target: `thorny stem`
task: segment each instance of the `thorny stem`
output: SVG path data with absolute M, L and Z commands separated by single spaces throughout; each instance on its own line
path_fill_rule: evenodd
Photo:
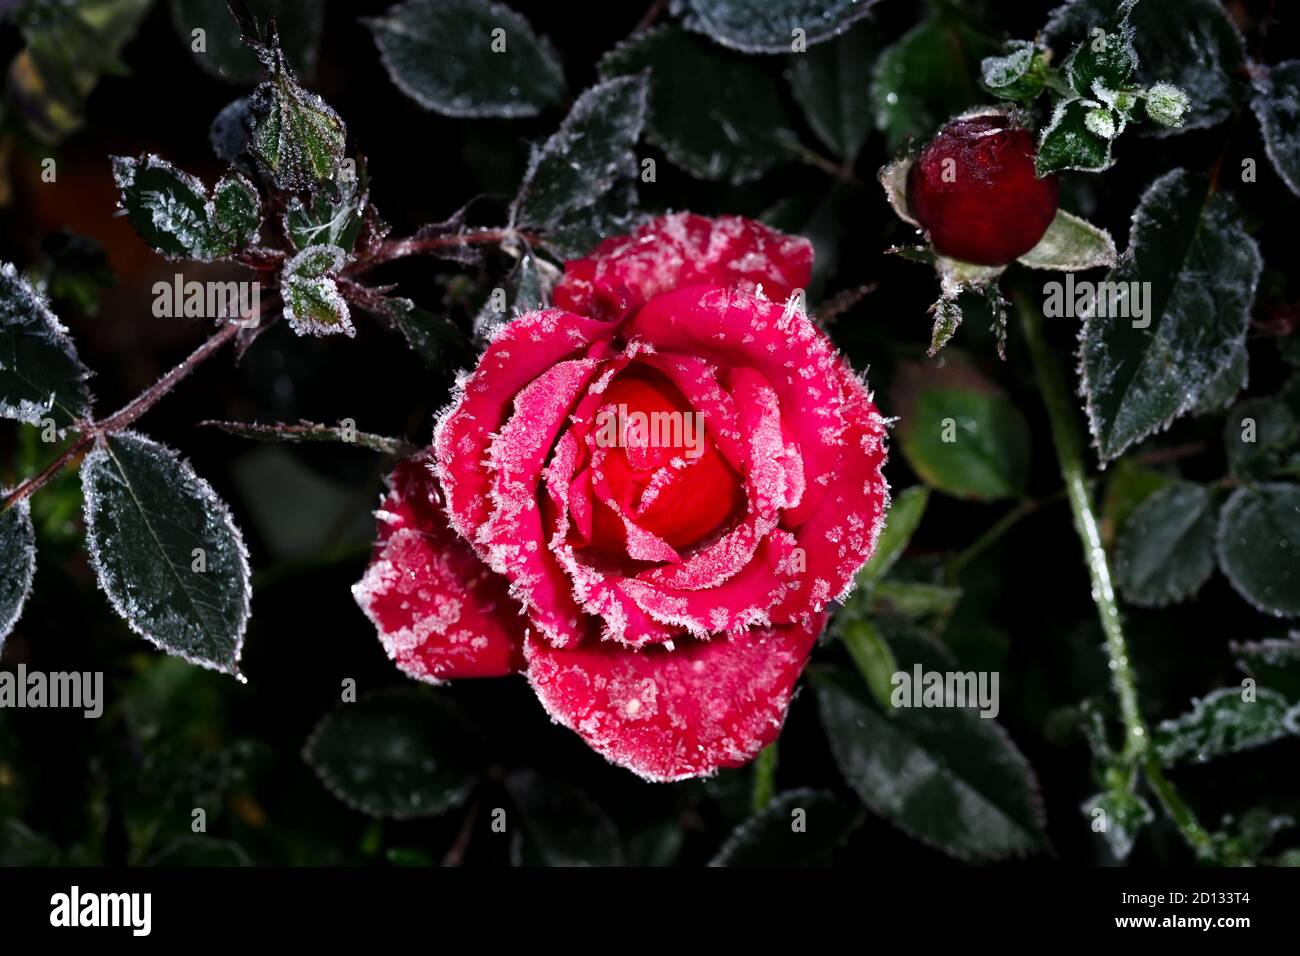
M 1112 581 L 1108 557 L 1103 546 L 1089 488 L 1080 432 L 1063 376 L 1045 338 L 1041 314 L 1033 305 L 1032 297 L 1023 293 L 1016 297 L 1018 311 L 1050 423 L 1060 470 L 1091 580 L 1091 594 L 1098 611 L 1105 639 L 1113 687 L 1119 702 L 1125 737 L 1120 757 L 1129 769 L 1141 769 L 1164 809 L 1194 851 L 1204 859 L 1211 851 L 1210 837 L 1164 775 L 1154 755 L 1149 752 L 1149 736 L 1139 708 L 1136 679 L 1132 666 Z
M 227 323 L 179 364 L 121 409 L 100 422 L 88 422 L 81 424 L 79 437 L 58 457 L 37 474 L 25 480 L 5 496 L 0 508 L 1 513 L 24 499 L 53 479 L 64 467 L 88 451 L 98 437 L 118 432 L 135 422 L 200 364 L 238 334 L 242 327 L 239 323 Z
M 425 236 L 415 236 L 384 241 L 374 254 L 357 263 L 346 271 L 355 273 L 365 271 L 378 265 L 409 256 L 430 253 L 461 246 L 499 244 L 517 238 L 530 243 L 538 239 L 535 235 L 508 228 L 502 229 L 485 229 L 467 232 Z

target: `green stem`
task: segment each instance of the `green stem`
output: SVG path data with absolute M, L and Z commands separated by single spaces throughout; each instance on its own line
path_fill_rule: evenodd
M 1139 707 L 1135 672 L 1132 667 L 1110 571 L 1108 556 L 1103 546 L 1087 479 L 1081 434 L 1064 378 L 1045 337 L 1042 318 L 1031 297 L 1022 293 L 1016 297 L 1017 309 L 1048 414 L 1059 465 L 1091 581 L 1091 591 L 1105 637 L 1113 688 L 1118 698 L 1124 730 L 1123 761 L 1130 768 L 1141 769 L 1169 817 L 1199 856 L 1209 854 L 1210 838 L 1149 753 L 1148 734 Z
M 1036 510 L 1043 503 L 1036 499 L 1025 499 L 995 522 L 977 539 L 949 561 L 947 575 L 949 582 L 955 584 L 964 567 L 993 545 L 1022 519 Z
M 775 741 L 762 750 L 754 762 L 754 775 L 752 795 L 752 809 L 755 814 L 762 811 L 771 801 L 775 793 L 775 775 L 778 757 L 778 743 Z

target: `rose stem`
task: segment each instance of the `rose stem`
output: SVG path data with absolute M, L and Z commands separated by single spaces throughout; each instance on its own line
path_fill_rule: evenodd
M 775 792 L 775 775 L 778 757 L 778 744 L 774 740 L 756 758 L 754 764 L 754 776 L 752 796 L 752 810 L 756 813 L 762 811 L 771 801 Z
M 99 436 L 113 434 L 129 426 L 146 412 L 205 360 L 238 334 L 242 327 L 240 323 L 228 323 L 223 326 L 184 360 L 120 410 L 99 422 L 87 422 L 80 425 L 81 435 L 62 454 L 38 473 L 22 482 L 4 497 L 0 505 L 0 513 L 27 497 L 50 481 L 69 463 L 87 451 Z
M 1131 772 L 1141 768 L 1164 810 L 1198 856 L 1205 857 L 1212 853 L 1212 839 L 1164 775 L 1154 754 L 1150 752 L 1146 728 L 1139 708 L 1136 679 L 1131 663 L 1111 576 L 1108 558 L 1102 543 L 1088 485 L 1081 437 L 1064 379 L 1045 337 L 1042 317 L 1031 296 L 1022 289 L 1016 297 L 1016 305 L 1048 415 L 1061 474 L 1091 580 L 1091 594 L 1098 611 L 1105 638 L 1113 687 L 1118 698 L 1125 735 L 1121 757 Z

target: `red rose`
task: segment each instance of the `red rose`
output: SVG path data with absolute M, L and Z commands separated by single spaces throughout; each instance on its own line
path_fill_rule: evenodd
M 844 593 L 871 552 L 886 509 L 884 424 L 864 385 L 790 296 L 810 281 L 812 246 L 750 220 L 677 214 L 601 244 L 590 257 L 567 263 L 551 309 L 529 313 L 503 326 L 438 422 L 433 449 L 396 470 L 378 516 L 381 530 L 375 559 L 353 592 L 401 669 L 423 681 L 524 672 L 546 710 L 609 759 L 651 780 L 676 780 L 746 763 L 777 736 L 800 672 L 836 597 Z

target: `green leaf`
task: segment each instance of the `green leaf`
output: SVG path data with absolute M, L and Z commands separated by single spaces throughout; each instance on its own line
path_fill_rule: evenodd
M 1161 607 L 1190 598 L 1204 583 L 1214 570 L 1214 538 L 1217 525 L 1213 492 L 1205 486 L 1188 482 L 1176 482 L 1155 492 L 1134 510 L 1120 533 L 1116 555 L 1117 580 L 1128 601 L 1142 606 Z
M 29 503 L 25 498 L 0 513 L 0 616 L 0 650 L 19 619 L 32 586 L 36 568 L 35 536 L 30 514 Z
M 1256 65 L 1251 68 L 1255 94 L 1252 100 L 1252 107 L 1259 122 L 1267 153 L 1276 171 L 1291 191 L 1300 196 L 1300 60 L 1292 60 L 1270 66 Z
M 1117 252 L 1113 239 L 1107 231 L 1069 213 L 1059 210 L 1042 238 L 1033 249 L 1019 258 L 1021 264 L 1033 268 L 1073 272 L 1115 264 Z
M 341 177 L 337 184 L 316 190 L 306 202 L 296 196 L 290 199 L 283 219 L 285 231 L 295 248 L 301 250 L 311 246 L 324 245 L 337 247 L 351 253 L 362 229 L 369 200 L 367 174 L 363 167 L 355 176 Z
M 877 59 L 869 95 L 873 105 L 876 125 L 885 135 L 887 151 L 896 152 L 910 139 L 921 143 L 954 115 L 978 102 L 983 96 L 970 70 L 985 56 L 997 52 L 994 44 L 962 21 L 943 13 L 931 15 L 890 47 Z
M 638 74 L 650 69 L 651 105 L 646 138 L 664 151 L 670 160 L 697 178 L 738 183 L 751 180 L 792 157 L 791 145 L 795 140 L 787 110 L 776 82 L 754 61 L 724 51 L 675 27 L 659 27 L 627 40 L 605 56 L 598 66 L 602 77 Z
M 0 819 L 0 867 L 53 867 L 61 864 L 61 852 L 58 846 L 47 837 L 34 831 L 17 819 Z
M 1032 853 L 1044 847 L 1040 796 L 1027 762 L 996 723 L 967 708 L 900 709 L 889 718 L 865 699 L 842 673 L 819 669 L 812 674 L 823 722 L 837 766 L 867 806 L 911 836 L 958 858 L 995 859 Z M 913 664 L 896 646 L 903 668 Z
M 227 175 L 218 183 L 215 202 L 201 181 L 151 153 L 136 157 L 112 156 L 114 178 L 120 191 L 119 204 L 139 236 L 150 246 L 170 258 L 183 258 L 206 262 L 226 256 L 236 249 L 256 240 L 260 217 L 260 200 L 251 183 L 238 173 Z
M 241 40 L 238 24 L 224 3 L 211 0 L 171 0 L 172 19 L 180 39 L 195 61 L 206 73 L 232 83 L 251 84 L 258 80 L 260 72 L 257 56 Z M 251 14 L 261 23 L 274 20 L 285 53 L 295 70 L 301 74 L 309 74 L 314 69 L 324 13 L 324 0 L 245 0 Z M 194 30 L 202 30 L 204 50 L 196 50 Z
M 493 289 L 474 320 L 474 337 L 480 342 L 490 340 L 496 330 L 522 313 L 545 307 L 549 302 L 553 280 L 550 276 L 551 267 L 530 252 L 522 255 L 507 278 L 504 286 Z
M 1130 16 L 1138 62 L 1134 80 L 1145 87 L 1162 80 L 1183 89 L 1189 96 L 1190 108 L 1180 130 L 1207 128 L 1225 121 L 1244 98 L 1245 88 L 1238 76 L 1244 72 L 1243 40 L 1218 0 L 1140 0 Z M 1042 29 L 1046 43 L 1062 55 L 1068 47 L 1087 40 L 1090 29 L 1108 24 L 1118 8 L 1118 0 L 1076 0 L 1059 6 Z M 1170 135 L 1171 129 L 1153 123 L 1150 128 L 1155 135 Z
M 86 383 L 90 373 L 82 363 L 66 330 L 50 310 L 44 298 L 8 263 L 0 263 L 0 417 L 38 426 L 48 415 L 61 430 L 73 425 L 89 416 L 91 397 Z
M 1232 650 L 1237 656 L 1237 665 L 1264 686 L 1280 693 L 1289 700 L 1300 700 L 1300 631 L 1294 631 L 1284 638 L 1266 638 L 1261 640 L 1231 643 Z
M 241 174 L 232 171 L 217 182 L 213 192 L 214 217 L 213 224 L 225 243 L 234 248 L 243 247 L 255 242 L 261 221 L 260 197 L 251 182 Z
M 568 94 L 563 71 L 551 43 L 536 34 L 524 18 L 502 4 L 480 0 L 408 0 L 389 9 L 382 17 L 366 19 L 390 78 L 400 90 L 424 108 L 452 117 L 522 117 L 536 115 L 546 107 L 561 103 Z
M 250 608 L 251 593 L 247 550 L 229 511 L 210 486 L 170 449 L 130 431 L 101 439 L 81 465 L 88 552 L 100 586 L 115 610 L 133 630 L 167 653 L 214 670 L 236 673 Z
M 1096 794 L 1082 804 L 1081 809 L 1093 830 L 1100 833 L 1114 859 L 1122 863 L 1130 854 L 1139 831 L 1154 820 L 1154 812 L 1145 799 L 1128 789 L 1118 788 Z
M 837 621 L 837 631 L 873 698 L 887 717 L 897 712 L 891 709 L 892 680 L 899 667 L 882 633 L 870 621 L 842 612 L 849 620 Z
M 859 587 L 869 586 L 885 576 L 905 550 L 920 523 L 928 504 L 929 490 L 925 485 L 915 485 L 896 495 L 891 502 L 884 525 L 879 534 L 872 557 L 858 574 L 857 583 Z
M 1287 454 L 1300 439 L 1300 425 L 1285 403 L 1272 398 L 1252 398 L 1237 404 L 1226 416 L 1223 434 L 1224 446 L 1230 470 L 1236 476 L 1247 480 L 1268 478 L 1282 470 L 1287 465 Z
M 9 64 L 5 108 L 40 144 L 53 145 L 85 126 L 87 101 L 103 76 L 120 76 L 128 72 L 120 57 L 122 49 L 134 37 L 153 0 L 80 0 L 74 2 L 20 4 L 15 16 L 27 45 Z
M 1138 55 L 1134 43 L 1135 32 L 1130 22 L 1131 13 L 1138 0 L 1120 0 L 1113 16 L 1102 23 L 1093 22 L 1088 32 L 1088 36 L 1078 42 L 1066 60 L 1065 71 L 1071 86 L 1079 97 L 1106 102 L 1113 100 L 1114 93 L 1128 86 L 1138 63 Z
M 929 486 L 953 496 L 987 501 L 1016 496 L 1023 492 L 1028 472 L 1030 439 L 1028 426 L 1020 410 L 995 386 L 975 373 L 951 371 L 957 368 L 952 362 L 943 370 L 932 368 L 921 371 L 909 384 L 908 378 L 900 375 L 896 402 L 901 419 L 898 432 L 900 447 L 909 465 Z
M 1004 55 L 987 57 L 981 63 L 981 77 L 983 87 L 998 98 L 1028 103 L 1035 99 L 1044 89 L 1048 76 L 1047 51 L 1032 41 L 1015 40 L 1008 42 Z
M 234 841 L 205 835 L 190 834 L 176 838 L 148 860 L 147 865 L 157 867 L 246 867 L 255 865 L 244 848 Z
M 1271 483 L 1237 488 L 1222 510 L 1217 545 L 1218 564 L 1239 594 L 1260 611 L 1280 617 L 1300 617 L 1300 518 L 1300 486 L 1288 483 Z
M 1162 472 L 1144 468 L 1126 458 L 1120 460 L 1112 469 L 1108 469 L 1108 479 L 1102 505 L 1102 536 L 1108 546 L 1115 538 L 1117 532 L 1123 529 L 1132 513 L 1139 505 L 1153 494 L 1170 483 L 1170 477 Z
M 385 300 L 385 313 L 391 318 L 410 346 L 430 369 L 445 371 L 457 362 L 468 358 L 472 352 L 468 338 L 455 324 L 445 317 L 427 311 L 419 307 L 411 299 L 394 297 Z
M 1040 135 L 1035 163 L 1038 176 L 1064 170 L 1076 170 L 1096 173 L 1107 169 L 1113 164 L 1112 142 L 1118 130 L 1108 137 L 1099 136 L 1088 124 L 1088 114 L 1095 108 L 1079 98 L 1059 101 Z
M 1264 688 L 1255 688 L 1253 700 L 1243 700 L 1244 689 L 1239 687 L 1226 687 L 1214 691 L 1205 697 L 1193 701 L 1191 710 L 1174 719 L 1162 721 L 1152 732 L 1152 747 L 1161 763 L 1168 766 L 1187 760 L 1204 763 L 1218 757 L 1262 746 L 1295 732 L 1295 714 L 1288 717 L 1289 703 L 1277 692 Z
M 532 771 L 520 771 L 511 774 L 506 781 L 506 787 L 523 821 L 523 833 L 516 828 L 512 854 L 515 865 L 563 867 L 586 866 L 620 866 L 625 862 L 617 830 L 604 812 L 583 791 L 556 780 L 544 778 Z
M 320 184 L 338 178 L 346 148 L 346 126 L 336 112 L 320 97 L 301 86 L 273 37 L 270 46 L 255 45 L 268 76 L 252 93 L 249 104 L 254 121 L 248 148 L 264 167 L 278 189 L 288 192 L 296 192 L 315 188 Z
M 1239 345 L 1231 360 L 1220 369 L 1211 380 L 1188 413 L 1195 415 L 1220 412 L 1229 405 L 1248 384 L 1249 372 L 1249 354 L 1244 339 Z
M 1244 342 L 1262 262 L 1257 245 L 1244 229 L 1237 206 L 1220 192 L 1210 193 L 1205 179 L 1176 169 L 1160 177 L 1147 190 L 1133 216 L 1128 255 L 1104 280 L 1126 294 L 1118 305 L 1134 317 L 1102 315 L 1113 310 L 1114 300 L 1083 319 L 1080 367 L 1090 429 L 1103 463 L 1114 459 L 1134 443 L 1163 428 L 1195 405 L 1227 363 L 1231 362 Z M 1136 318 L 1138 295 L 1144 291 L 1145 317 Z
M 706 35 L 721 45 L 747 53 L 789 53 L 798 39 L 810 46 L 838 36 L 866 14 L 875 0 L 680 0 L 679 6 L 685 13 L 683 21 L 687 29 Z
M 326 245 L 306 247 L 289 259 L 284 266 L 281 283 L 281 292 L 284 303 L 284 315 L 296 334 L 315 336 L 342 333 L 350 337 L 356 336 L 348 305 L 338 290 L 334 276 L 346 263 L 347 253 L 339 247 Z
M 864 92 L 870 83 L 870 65 L 877 57 L 879 46 L 873 33 L 865 26 L 849 31 L 829 42 L 802 53 L 791 54 L 788 59 L 792 92 L 814 132 L 841 160 L 850 161 L 857 155 L 871 130 L 873 120 L 871 102 Z
M 879 583 L 872 590 L 869 601 L 869 612 L 873 614 L 887 614 L 909 618 L 917 618 L 948 614 L 955 609 L 962 595 L 962 589 L 921 582 L 904 582 L 887 580 Z
M 354 703 L 344 703 L 321 720 L 305 745 L 303 756 L 329 792 L 351 808 L 369 816 L 401 820 L 437 816 L 464 804 L 476 780 L 469 738 L 472 733 L 458 707 L 444 697 L 401 689 L 372 695 Z
M 615 183 L 612 188 L 600 195 L 590 206 L 572 211 L 568 216 L 553 223 L 546 229 L 538 244 L 561 260 L 581 258 L 589 253 L 602 241 L 612 236 L 626 235 L 631 232 L 642 215 L 637 208 L 639 200 L 634 180 L 624 180 Z
M 763 809 L 737 827 L 730 835 L 708 865 L 712 867 L 757 867 L 827 865 L 835 848 L 844 842 L 861 821 L 861 811 L 844 803 L 831 792 L 808 789 L 800 789 L 779 794 Z
M 638 169 L 634 147 L 644 125 L 647 109 L 648 77 L 641 75 L 607 80 L 582 93 L 557 131 L 534 153 L 510 212 L 511 226 L 546 230 L 589 219 L 616 184 L 633 182 Z M 636 201 L 633 186 L 632 205 Z

